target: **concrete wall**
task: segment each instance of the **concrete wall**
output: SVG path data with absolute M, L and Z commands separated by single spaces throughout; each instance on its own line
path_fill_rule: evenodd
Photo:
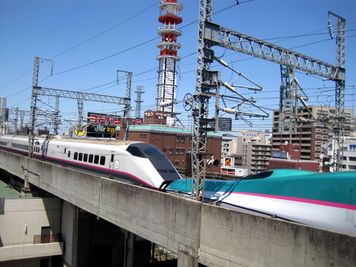
M 200 203 L 184 199 L 152 190 L 115 181 L 86 173 L 80 172 L 53 164 L 23 157 L 12 153 L 2 152 L 0 156 L 0 167 L 19 177 L 24 177 L 28 175 L 30 183 L 35 185 L 63 199 L 76 206 L 81 208 L 133 233 L 173 251 L 183 251 L 189 255 L 196 256 L 199 242 L 199 227 L 196 227 L 200 219 Z
M 21 169 L 29 169 L 30 182 L 66 200 L 72 204 L 88 211 L 131 232 L 178 253 L 178 266 L 196 266 L 197 262 L 210 266 L 356 266 L 356 237 L 315 229 L 309 227 L 267 218 L 263 218 L 193 201 L 176 196 L 118 182 L 51 164 L 30 159 L 27 167 L 25 158 L 7 153 L 0 153 L 0 167 L 14 174 L 22 177 L 28 172 Z
M 199 256 L 199 262 L 209 266 L 269 266 L 273 267 L 298 266 L 302 267 L 323 266 L 356 266 L 356 237 L 351 237 L 292 223 L 240 213 L 210 205 L 203 205 L 202 210 L 201 233 Z
M 41 243 L 41 227 L 51 227 L 52 234 L 60 234 L 61 200 L 57 198 L 25 198 L 23 199 L 4 199 L 4 211 L 0 216 L 0 258 L 1 266 L 40 266 L 41 258 L 45 258 L 50 261 L 49 257 L 63 254 L 63 243 L 59 242 L 45 243 Z M 44 240 L 49 240 L 48 236 Z
M 44 199 L 30 198 L 24 199 L 5 199 L 4 214 L 0 215 L 0 234 L 2 245 L 5 246 L 28 243 L 33 244 L 35 235 L 41 235 L 41 227 L 51 226 L 53 235 L 54 234 L 60 233 L 61 200 L 57 198 L 46 198 Z

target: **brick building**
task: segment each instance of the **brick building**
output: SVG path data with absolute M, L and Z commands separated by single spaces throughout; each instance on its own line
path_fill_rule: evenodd
M 278 151 L 272 151 L 272 156 L 269 160 L 269 164 L 268 169 L 297 169 L 302 170 L 315 171 L 315 172 L 319 171 L 320 165 L 318 161 L 314 160 L 301 160 L 301 150 L 299 146 L 291 144 L 285 144 L 281 145 Z
M 189 176 L 191 167 L 190 162 L 192 142 L 192 136 L 189 130 L 182 128 L 171 127 L 163 125 L 147 124 L 141 125 L 130 125 L 129 140 L 141 141 L 155 145 L 163 151 L 172 163 L 180 172 L 184 172 Z M 220 161 L 221 155 L 221 134 L 209 133 L 207 148 L 208 158 L 212 156 L 216 159 Z M 220 166 L 212 166 L 207 168 L 207 172 L 220 173 Z

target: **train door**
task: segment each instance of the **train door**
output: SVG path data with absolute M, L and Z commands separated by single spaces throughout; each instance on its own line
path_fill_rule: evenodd
M 42 143 L 42 154 L 43 158 L 46 158 L 48 150 L 49 143 L 50 141 L 50 137 L 48 136 L 46 136 L 46 138 Z
M 119 161 L 117 157 L 114 152 L 111 152 L 110 159 L 109 168 L 113 170 L 115 170 L 119 169 Z

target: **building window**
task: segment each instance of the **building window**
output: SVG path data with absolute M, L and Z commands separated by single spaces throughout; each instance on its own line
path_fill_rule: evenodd
M 183 136 L 177 135 L 176 138 L 176 143 L 184 143 L 185 141 L 185 136 Z
M 349 157 L 349 161 L 356 161 L 356 157 Z

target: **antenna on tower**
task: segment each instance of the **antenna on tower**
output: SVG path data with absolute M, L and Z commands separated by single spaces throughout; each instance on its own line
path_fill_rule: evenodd
M 160 13 L 159 20 L 162 24 L 162 26 L 158 31 L 158 33 L 161 37 L 161 42 L 157 45 L 160 50 L 160 54 L 156 57 L 159 62 L 156 107 L 157 111 L 166 112 L 170 114 L 170 118 L 167 118 L 167 123 L 174 125 L 175 123 L 175 112 L 176 94 L 177 84 L 176 86 L 177 69 L 176 64 L 180 59 L 176 52 L 180 49 L 180 45 L 177 41 L 177 37 L 181 35 L 181 31 L 177 29 L 177 25 L 181 23 L 183 19 L 177 14 L 183 9 L 183 5 L 175 0 L 162 0 L 160 3 Z

